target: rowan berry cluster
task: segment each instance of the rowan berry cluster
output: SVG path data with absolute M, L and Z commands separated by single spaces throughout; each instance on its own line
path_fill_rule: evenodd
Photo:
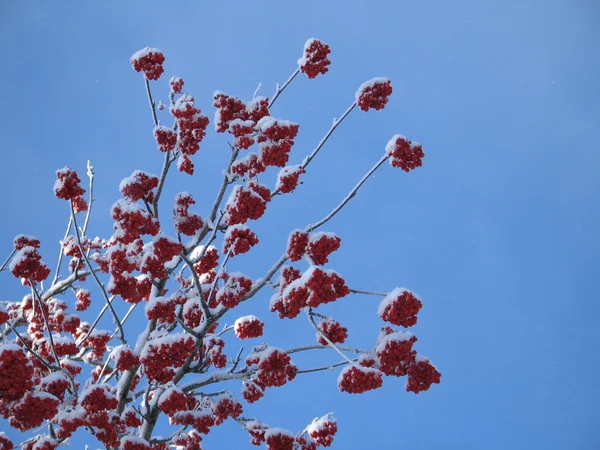
M 215 424 L 219 425 L 225 421 L 228 417 L 236 418 L 240 417 L 243 412 L 242 404 L 229 394 L 221 394 L 213 400 L 212 409 L 215 419 Z
M 389 376 L 405 376 L 409 365 L 415 361 L 416 351 L 412 349 L 413 344 L 417 341 L 416 337 L 410 333 L 401 331 L 388 334 L 384 331 L 384 335 L 379 341 L 375 349 L 379 362 L 378 368 L 385 374 Z
M 259 144 L 259 154 L 261 162 L 264 166 L 269 166 L 284 167 L 288 161 L 290 152 L 294 143 L 294 139 L 297 135 L 299 129 L 299 125 L 289 121 L 276 119 L 270 116 L 265 116 L 256 125 L 259 131 L 257 141 Z
M 203 221 L 197 213 L 188 210 L 191 205 L 196 203 L 190 193 L 182 192 L 177 195 L 175 199 L 174 216 L 175 230 L 179 233 L 188 236 L 194 236 L 204 225 Z
M 193 338 L 189 335 L 181 333 L 176 333 L 163 338 L 154 339 L 148 342 L 142 351 L 139 359 L 142 364 L 146 375 L 149 380 L 161 383 L 165 383 L 171 380 L 175 374 L 173 368 L 177 368 L 181 367 L 192 352 L 196 350 L 196 346 Z
M 338 386 L 340 391 L 354 394 L 361 393 L 381 387 L 383 383 L 382 377 L 383 373 L 376 369 L 353 365 L 349 365 L 343 369 L 338 379 Z
M 173 93 L 181 93 L 184 84 L 184 80 L 183 79 L 179 77 L 174 76 L 170 78 L 169 83 L 170 86 Z
M 135 170 L 130 177 L 125 178 L 120 182 L 119 189 L 124 197 L 133 202 L 144 199 L 149 203 L 152 203 L 154 196 L 152 190 L 158 186 L 159 180 L 157 176 L 139 170 Z
M 295 378 L 297 369 L 286 352 L 280 349 L 273 347 L 269 347 L 264 350 L 250 354 L 246 359 L 246 364 L 253 370 L 257 370 L 253 379 L 254 383 L 263 390 L 267 387 L 281 386 Z
M 328 414 L 320 418 L 315 418 L 311 424 L 307 428 L 308 433 L 311 438 L 315 440 L 318 445 L 325 447 L 329 447 L 333 442 L 333 438 L 338 430 L 336 421 L 332 414 Z
M 137 354 L 127 345 L 120 345 L 111 356 L 114 358 L 116 369 L 122 372 L 125 371 L 130 370 L 136 366 L 139 362 L 139 358 Z
M 166 59 L 163 54 L 159 49 L 147 47 L 133 54 L 130 61 L 135 71 L 138 72 L 142 71 L 147 80 L 158 80 L 164 71 L 162 65 Z
M 54 185 L 54 192 L 57 198 L 68 200 L 72 200 L 83 195 L 86 191 L 80 185 L 81 181 L 76 171 L 75 171 L 68 167 L 56 171 L 57 179 Z
M 386 296 L 381 302 L 378 309 L 378 314 L 383 320 L 399 326 L 410 327 L 417 323 L 417 315 L 422 306 L 421 300 L 413 293 L 403 288 L 397 288 Z
M 332 319 L 331 319 L 318 323 L 317 341 L 324 346 L 330 345 L 327 341 L 323 336 L 323 335 L 327 337 L 332 343 L 344 343 L 348 336 L 347 328 L 342 326 L 340 323 Z
M 230 253 L 232 257 L 241 254 L 246 253 L 259 242 L 259 240 L 255 233 L 248 227 L 244 225 L 234 225 L 229 227 L 228 226 L 223 242 L 223 246 L 222 253 L 225 254 Z
M 224 284 L 217 292 L 216 297 L 216 301 L 227 308 L 233 308 L 239 304 L 243 296 L 248 293 L 252 286 L 252 280 L 239 272 L 237 272 L 229 275 Z
M 370 109 L 380 110 L 384 108 L 388 101 L 388 97 L 392 94 L 392 88 L 390 79 L 378 77 L 363 83 L 356 92 L 356 100 L 358 105 L 361 110 L 366 111 Z
M 394 135 L 390 140 L 386 146 L 386 152 L 390 157 L 390 165 L 393 167 L 399 168 L 406 172 L 422 166 L 422 159 L 424 155 L 421 144 L 409 140 L 403 136 L 399 135 Z
M 263 335 L 264 323 L 259 319 L 252 315 L 237 318 L 234 324 L 234 330 L 236 335 L 239 339 L 243 339 L 254 338 L 259 337 Z
M 277 192 L 285 193 L 289 193 L 294 191 L 299 184 L 304 184 L 300 180 L 300 175 L 305 174 L 306 170 L 300 165 L 293 166 L 289 166 L 285 167 L 279 171 L 275 188 Z
M 324 74 L 328 72 L 328 67 L 331 63 L 328 57 L 331 51 L 329 46 L 321 41 L 316 39 L 309 39 L 305 44 L 303 57 L 298 60 L 301 72 L 305 73 L 309 79 L 313 79 L 320 74 Z
M 417 355 L 415 362 L 410 365 L 407 372 L 408 376 L 406 387 L 406 390 L 413 392 L 416 394 L 422 391 L 428 390 L 432 383 L 440 384 L 441 378 L 441 373 L 432 365 L 428 359 Z

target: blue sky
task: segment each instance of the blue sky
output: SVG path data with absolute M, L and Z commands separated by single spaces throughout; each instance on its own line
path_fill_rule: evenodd
M 0 167 L 1 253 L 9 254 L 13 237 L 22 232 L 40 237 L 45 261 L 53 262 L 69 215 L 65 204 L 51 194 L 57 168 L 68 165 L 83 173 L 88 158 L 96 168 L 97 203 L 89 234 L 110 236 L 109 206 L 119 198 L 118 182 L 135 169 L 158 173 L 162 159 L 153 142 L 151 121 L 141 76 L 132 71 L 128 57 L 143 46 L 159 47 L 166 55 L 165 76 L 153 84 L 155 97 L 166 101 L 168 76 L 182 76 L 198 104 L 212 118 L 211 93 L 217 89 L 249 99 L 260 81 L 263 95 L 271 96 L 276 82 L 283 82 L 292 73 L 306 38 L 317 37 L 331 45 L 331 72 L 312 81 L 300 76 L 279 100 L 272 114 L 301 124 L 291 162 L 299 162 L 352 101 L 357 85 L 375 76 L 390 77 L 395 91 L 383 112 L 354 112 L 338 129 L 311 167 L 299 192 L 271 205 L 265 217 L 252 226 L 261 238 L 261 249 L 239 258 L 236 268 L 258 278 L 282 252 L 288 232 L 324 216 L 380 156 L 388 139 L 398 132 L 424 144 L 424 166 L 408 174 L 385 165 L 350 204 L 326 229 L 342 236 L 342 246 L 329 263 L 358 289 L 389 290 L 402 285 L 418 293 L 425 302 L 415 332 L 419 352 L 429 356 L 442 372 L 442 383 L 417 396 L 404 392 L 404 380 L 386 379 L 382 389 L 358 397 L 336 392 L 337 372 L 306 375 L 282 388 L 269 390 L 263 400 L 245 409 L 270 425 L 299 431 L 315 417 L 334 410 L 341 428 L 332 449 L 506 449 L 585 450 L 599 448 L 600 390 L 596 378 L 600 338 L 597 260 L 600 249 L 599 175 L 600 77 L 600 7 L 595 1 L 368 1 L 336 2 L 104 2 L 84 5 L 78 2 L 3 2 L 0 8 L 1 59 L 0 106 L 3 163 Z M 204 216 L 229 155 L 225 137 L 210 132 L 195 159 L 198 173 L 191 178 L 176 173 L 169 181 L 167 204 L 176 192 L 188 189 L 199 201 Z M 353 296 L 322 308 L 349 328 L 351 345 L 371 347 L 378 335 L 377 298 Z M 240 308 L 240 314 L 252 312 L 267 320 L 266 340 L 281 347 L 313 342 L 314 334 L 305 320 L 279 321 L 269 312 L 267 292 Z M 229 422 L 205 438 L 205 449 L 252 448 L 244 432 Z M 4 272 L 2 300 L 19 301 L 26 291 Z M 97 447 L 78 434 L 72 448 Z M 297 359 L 299 367 L 311 366 L 311 360 Z

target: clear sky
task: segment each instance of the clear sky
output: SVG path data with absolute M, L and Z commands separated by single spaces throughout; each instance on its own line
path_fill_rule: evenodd
M 43 259 L 53 264 L 68 218 L 67 206 L 52 195 L 56 169 L 69 164 L 83 175 L 89 158 L 97 171 L 95 212 L 89 234 L 107 237 L 111 234 L 110 205 L 119 198 L 118 182 L 135 169 L 158 173 L 162 160 L 151 135 L 152 124 L 141 76 L 132 70 L 128 57 L 143 46 L 159 47 L 166 55 L 165 76 L 153 84 L 156 98 L 167 101 L 167 77 L 180 75 L 200 107 L 212 118 L 211 96 L 216 89 L 249 99 L 260 81 L 263 95 L 271 96 L 276 82 L 283 82 L 292 73 L 306 38 L 318 37 L 332 46 L 330 73 L 314 80 L 298 77 L 277 103 L 272 114 L 301 124 L 291 162 L 299 162 L 352 101 L 357 85 L 375 76 L 389 76 L 395 90 L 384 111 L 352 112 L 316 159 L 298 192 L 271 205 L 265 217 L 254 225 L 262 245 L 238 260 L 235 268 L 258 278 L 282 252 L 288 232 L 318 219 L 330 210 L 381 155 L 388 139 L 397 132 L 424 144 L 424 166 L 408 174 L 386 165 L 326 228 L 342 236 L 342 247 L 330 261 L 355 289 L 388 290 L 403 285 L 419 294 L 424 303 L 415 331 L 418 351 L 430 357 L 443 374 L 442 383 L 419 395 L 404 392 L 404 380 L 386 378 L 382 389 L 354 397 L 336 391 L 337 372 L 305 375 L 283 388 L 270 389 L 262 400 L 246 408 L 246 414 L 296 433 L 315 417 L 334 410 L 340 426 L 333 449 L 492 450 L 500 449 L 589 450 L 600 448 L 599 326 L 600 178 L 600 86 L 600 4 L 594 0 L 426 1 L 234 1 L 224 2 L 31 2 L 3 1 L 0 7 L 0 126 L 2 161 L 0 166 L 1 254 L 9 254 L 13 236 L 23 232 L 41 238 Z M 225 136 L 213 134 L 212 129 L 195 158 L 198 173 L 192 178 L 176 173 L 165 198 L 186 189 L 200 201 L 199 213 L 205 215 L 229 152 Z M 378 335 L 377 298 L 352 296 L 322 308 L 349 328 L 350 345 L 370 347 Z M 282 322 L 269 312 L 267 292 L 239 310 L 256 314 L 267 321 L 266 341 L 282 347 L 313 342 L 314 333 L 304 318 Z M 228 422 L 205 438 L 205 449 L 253 449 L 241 428 Z M 18 301 L 27 292 L 8 273 L 2 273 L 2 300 Z M 72 448 L 97 445 L 78 434 Z M 311 360 L 299 358 L 298 366 L 309 367 Z

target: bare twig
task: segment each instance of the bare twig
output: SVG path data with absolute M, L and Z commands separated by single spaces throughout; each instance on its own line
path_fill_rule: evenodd
M 374 292 L 361 290 L 353 289 L 349 289 L 351 293 L 357 294 L 361 294 L 379 296 L 384 296 L 384 297 L 389 294 L 388 293 L 382 292 Z
M 182 260 L 186 263 L 192 273 L 193 280 L 200 299 L 202 312 L 205 319 L 207 324 L 211 316 L 209 308 L 203 294 L 201 284 L 197 273 L 192 263 L 183 252 L 180 256 Z
M 14 249 L 12 251 L 0 267 L 0 272 L 4 271 L 6 267 L 10 261 L 17 251 L 18 250 Z
M 358 360 L 356 359 L 354 360 L 350 361 L 344 361 L 329 365 L 310 369 L 305 369 L 296 371 L 296 374 L 310 373 L 313 372 L 322 371 L 326 371 L 324 370 L 330 371 L 337 367 L 342 366 L 348 364 L 352 364 Z
M 51 287 L 55 285 L 57 282 L 60 276 L 60 268 L 61 268 L 64 251 L 63 247 L 61 242 L 60 246 L 58 260 L 57 262 L 55 274 L 53 280 L 51 284 Z M 70 230 L 72 226 L 72 217 L 69 216 L 69 219 L 67 227 L 65 234 L 63 238 L 63 242 L 65 241 L 69 234 Z
M 146 91 L 151 110 L 154 123 L 155 127 L 159 126 L 159 123 L 156 112 L 156 106 L 152 96 L 149 81 L 148 79 L 144 78 L 145 82 Z
M 84 236 L 87 234 L 87 229 L 88 227 L 94 200 L 93 196 L 94 176 L 95 174 L 93 166 L 91 166 L 89 159 L 87 162 L 87 174 L 89 178 L 89 197 L 88 208 L 84 222 L 83 229 L 82 227 L 82 232 Z
M 277 99 L 281 94 L 289 85 L 293 80 L 300 72 L 300 66 L 298 66 L 298 67 L 288 79 L 282 86 L 279 86 L 279 84 L 277 84 L 275 93 L 269 103 L 268 107 L 271 108 Z

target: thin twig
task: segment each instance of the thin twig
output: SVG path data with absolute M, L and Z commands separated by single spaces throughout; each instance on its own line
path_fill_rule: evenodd
M 4 271 L 5 269 L 5 268 L 17 251 L 16 249 L 13 249 L 9 256 L 6 259 L 0 268 L 0 272 Z
M 51 284 L 51 287 L 55 285 L 57 282 L 60 276 L 60 268 L 61 268 L 64 251 L 62 244 L 67 238 L 69 234 L 70 230 L 72 226 L 72 218 L 70 215 L 66 231 L 62 241 L 60 245 L 58 260 L 55 273 L 53 280 Z
M 187 256 L 182 253 L 180 256 L 182 260 L 186 263 L 192 273 L 194 284 L 198 293 L 200 300 L 201 304 L 201 308 L 207 324 L 211 316 L 209 308 L 207 303 L 204 297 L 200 281 L 197 273 L 194 267 L 192 262 L 187 258 Z
M 323 371 L 327 370 L 328 371 L 332 370 L 334 368 L 348 364 L 352 364 L 358 360 L 357 359 L 350 361 L 351 360 L 345 361 L 344 361 L 329 365 L 310 369 L 296 370 L 296 374 L 310 373 L 312 372 Z
M 88 227 L 94 200 L 93 196 L 94 176 L 95 174 L 93 166 L 91 166 L 89 159 L 87 162 L 87 174 L 89 178 L 89 197 L 88 208 L 84 222 L 82 232 L 84 236 L 87 234 L 87 229 Z
M 280 86 L 277 84 L 275 93 L 269 103 L 268 107 L 271 108 L 277 99 L 293 80 L 300 72 L 300 66 L 298 66 L 296 70 L 293 73 L 283 85 L 284 86 Z
M 379 296 L 384 296 L 384 297 L 388 295 L 388 293 L 382 292 L 376 292 L 368 291 L 353 289 L 349 289 L 351 293 L 357 294 L 361 294 Z
M 315 329 L 320 336 L 343 358 L 351 364 L 354 362 L 348 358 L 329 338 L 317 325 L 312 314 L 312 308 L 308 307 L 306 313 L 307 311 L 307 316 L 309 321 Z

